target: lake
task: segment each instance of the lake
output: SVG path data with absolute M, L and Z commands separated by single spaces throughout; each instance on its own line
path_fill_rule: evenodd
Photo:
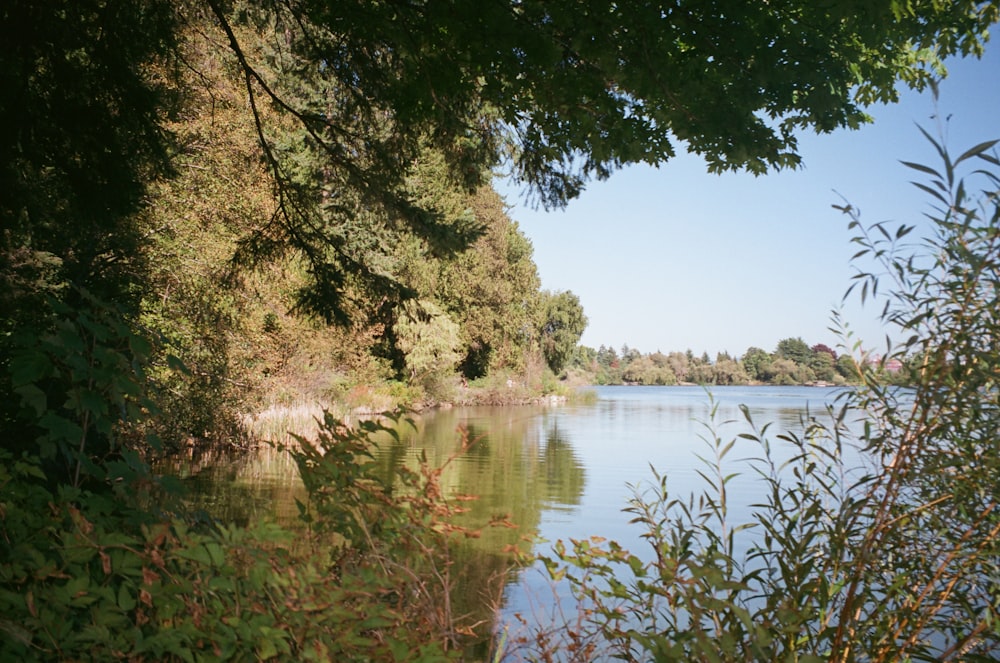
M 415 415 L 413 428 L 404 428 L 398 440 L 381 441 L 377 457 L 387 473 L 400 463 L 414 464 L 423 453 L 432 465 L 442 464 L 461 450 L 463 434 L 473 443 L 468 451 L 452 460 L 442 476 L 443 487 L 451 494 L 477 494 L 462 522 L 475 528 L 500 515 L 519 525 L 519 529 L 488 528 L 461 553 L 467 611 L 476 612 L 485 604 L 498 604 L 501 620 L 517 613 L 543 620 L 566 594 L 565 588 L 552 588 L 535 569 L 509 573 L 506 556 L 498 552 L 506 546 L 544 550 L 558 539 L 580 539 L 595 535 L 612 539 L 643 557 L 641 534 L 622 511 L 634 491 L 653 480 L 652 468 L 667 475 L 672 496 L 685 496 L 706 486 L 697 471 L 705 467 L 697 457 L 715 454 L 704 441 L 713 437 L 708 424 L 712 407 L 708 391 L 699 387 L 596 387 L 597 402 L 531 406 L 451 408 Z M 294 498 L 305 498 L 293 462 L 272 452 L 249 456 L 194 459 L 181 471 L 206 509 L 224 520 L 243 522 L 268 516 L 289 522 L 297 514 Z M 768 434 L 779 456 L 785 452 L 775 436 L 786 430 L 802 430 L 801 422 L 808 417 L 822 418 L 840 390 L 826 387 L 716 387 L 712 389 L 717 433 L 726 442 L 750 430 L 739 407 L 744 404 L 758 425 L 773 422 Z M 732 524 L 747 520 L 760 488 L 748 467 L 728 485 Z M 738 438 L 726 466 L 739 472 L 739 458 L 761 455 L 758 443 Z M 533 534 L 550 543 L 534 543 Z
M 713 406 L 717 433 L 725 442 L 751 430 L 739 406 L 745 405 L 758 427 L 773 422 L 768 434 L 776 457 L 788 457 L 792 450 L 775 439 L 786 430 L 801 431 L 804 418 L 821 418 L 841 390 L 810 387 L 715 387 L 710 394 L 702 387 L 610 387 L 596 387 L 597 403 L 515 408 L 469 408 L 441 411 L 418 421 L 418 430 L 384 449 L 393 456 L 413 458 L 424 451 L 432 462 L 442 462 L 460 447 L 454 431 L 463 426 L 475 443 L 470 452 L 456 460 L 449 486 L 459 492 L 479 494 L 471 520 L 483 520 L 493 513 L 509 512 L 513 521 L 538 534 L 546 548 L 557 540 L 581 539 L 596 535 L 616 541 L 645 559 L 650 552 L 640 538 L 641 530 L 628 524 L 629 516 L 621 511 L 636 491 L 654 482 L 653 469 L 667 476 L 671 494 L 682 498 L 706 485 L 697 472 L 705 467 L 698 457 L 715 454 L 705 441 L 714 437 L 708 424 Z M 505 584 L 502 615 L 523 614 L 534 622 L 551 620 L 557 604 L 567 599 L 568 587 L 552 588 L 540 569 L 527 569 Z M 738 438 L 725 465 L 743 473 L 728 484 L 731 525 L 750 519 L 750 505 L 763 498 L 752 470 L 739 462 L 741 458 L 761 455 L 758 443 Z M 508 532 L 509 541 L 486 540 L 486 545 L 517 543 Z

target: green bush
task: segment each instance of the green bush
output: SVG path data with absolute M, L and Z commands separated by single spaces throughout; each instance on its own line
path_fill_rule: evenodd
M 983 143 L 953 159 L 941 143 L 931 140 L 944 163 L 941 171 L 920 164 L 906 164 L 929 179 L 916 185 L 938 205 L 929 216 L 933 232 L 921 243 L 908 244 L 912 227 L 862 226 L 855 210 L 845 207 L 863 259 L 872 259 L 876 269 L 859 269 L 855 285 L 863 300 L 878 299 L 884 322 L 898 329 L 902 342 L 888 348 L 875 366 L 860 355 L 862 385 L 801 429 L 773 436 L 768 426 L 758 428 L 744 410 L 751 432 L 726 441 L 712 415 L 705 438 L 710 451 L 701 475 L 708 482 L 702 493 L 684 497 L 672 495 L 667 477 L 656 474 L 652 488 L 637 492 L 625 511 L 643 528 L 650 554 L 644 558 L 599 539 L 559 542 L 552 554 L 539 557 L 554 580 L 567 579 L 581 607 L 577 621 L 537 632 L 515 643 L 540 661 L 560 653 L 577 661 L 607 656 L 630 661 L 806 661 L 994 660 L 1000 653 L 1000 464 L 995 439 L 1000 426 L 1000 345 L 996 342 L 1000 323 L 1000 159 L 988 152 L 996 142 Z M 747 522 L 730 522 L 727 486 L 736 472 L 729 456 L 749 444 L 758 450 L 742 469 L 759 476 L 761 497 Z M 888 361 L 919 357 L 906 389 L 884 383 Z M 986 184 L 975 197 L 957 171 L 975 160 L 983 167 L 971 174 Z M 859 353 L 861 345 L 845 332 L 844 342 Z
M 51 298 L 46 301 L 46 324 L 18 330 L 14 335 L 9 365 L 10 384 L 21 405 L 15 422 L 4 422 L 9 436 L 5 447 L 38 456 L 44 465 L 49 480 L 78 487 L 87 482 L 101 486 L 134 480 L 145 469 L 134 444 L 149 416 L 157 411 L 145 373 L 152 346 L 142 334 L 136 332 L 123 310 L 100 300 L 82 288 L 71 289 L 66 301 Z M 156 435 L 146 435 L 141 443 L 154 448 L 160 446 Z
M 311 498 L 300 506 L 307 528 L 296 533 L 265 522 L 247 528 L 210 522 L 190 515 L 157 512 L 114 496 L 69 487 L 49 488 L 39 459 L 0 451 L 0 660 L 239 660 L 435 661 L 455 659 L 474 630 L 450 612 L 450 541 L 466 531 L 449 524 L 458 509 L 444 501 L 437 471 L 424 465 L 420 471 L 401 469 L 398 476 L 382 478 L 370 456 L 370 437 L 390 430 L 371 421 L 352 431 L 328 416 L 315 444 L 304 441 L 295 453 Z M 148 503 L 170 504 L 169 496 L 147 484 Z
M 313 444 L 301 439 L 295 453 L 311 496 L 303 511 L 308 536 L 264 523 L 247 528 L 217 523 L 184 509 L 170 481 L 153 476 L 146 461 L 157 448 L 155 438 L 142 434 L 156 408 L 146 375 L 151 345 L 133 329 L 125 314 L 80 290 L 74 305 L 53 300 L 47 328 L 18 334 L 11 346 L 10 374 L 14 393 L 20 398 L 19 419 L 0 453 L 0 660 L 257 660 L 261 659 L 370 661 L 375 660 L 431 661 L 452 659 L 473 630 L 450 612 L 448 571 L 454 509 L 443 498 L 438 471 L 426 466 L 385 477 L 369 462 L 372 437 L 389 430 L 369 421 L 352 430 L 327 415 Z

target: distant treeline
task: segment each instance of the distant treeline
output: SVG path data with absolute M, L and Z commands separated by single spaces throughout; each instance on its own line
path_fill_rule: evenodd
M 713 361 L 707 353 L 697 356 L 691 351 L 663 353 L 659 351 L 646 354 L 625 344 L 620 351 L 602 345 L 598 350 L 584 346 L 578 347 L 570 367 L 594 384 L 676 385 L 685 383 L 723 385 L 769 384 L 780 385 L 795 385 L 816 383 L 847 384 L 857 382 L 859 375 L 858 359 L 848 354 L 840 354 L 824 344 L 808 345 L 801 337 L 782 339 L 772 353 L 752 346 L 740 357 L 734 357 L 726 352 L 718 353 Z M 897 361 L 883 367 L 888 376 L 901 380 L 906 372 Z

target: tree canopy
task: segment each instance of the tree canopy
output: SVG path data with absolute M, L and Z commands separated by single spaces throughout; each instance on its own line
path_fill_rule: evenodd
M 856 0 L 827 4 L 800 1 L 666 5 L 648 2 L 394 2 L 291 0 L 265 3 L 168 1 L 115 3 L 113 12 L 95 0 L 76 3 L 12 0 L 0 16 L 6 96 L 0 101 L 2 188 L 8 193 L 0 214 L 7 251 L 31 244 L 71 263 L 127 252 L 140 233 L 116 231 L 113 221 L 141 201 L 142 185 L 168 164 L 163 119 L 189 93 L 176 74 L 188 64 L 181 39 L 204 39 L 244 82 L 249 109 L 266 163 L 277 185 L 277 212 L 266 222 L 247 225 L 239 256 L 248 263 L 291 252 L 305 259 L 312 282 L 299 293 L 303 309 L 345 321 L 357 291 L 412 297 L 380 263 L 378 247 L 361 240 L 408 232 L 427 239 L 433 252 L 447 252 L 468 244 L 475 234 L 423 200 L 409 179 L 427 149 L 442 154 L 452 183 L 471 190 L 488 182 L 494 167 L 502 164 L 546 206 L 559 206 L 578 194 L 589 178 L 604 178 L 626 163 L 667 161 L 681 146 L 704 156 L 710 170 L 745 169 L 755 172 L 798 165 L 796 130 L 856 127 L 868 120 L 863 104 L 896 99 L 898 81 L 920 88 L 937 73 L 943 57 L 955 53 L 979 53 L 997 16 L 997 3 Z M 72 236 L 82 246 L 62 246 Z

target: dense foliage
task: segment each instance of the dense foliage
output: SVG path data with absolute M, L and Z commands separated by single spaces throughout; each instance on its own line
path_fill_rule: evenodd
M 305 553 L 269 527 L 248 530 L 207 521 L 171 498 L 172 483 L 150 472 L 148 461 L 166 445 L 196 445 L 212 437 L 229 439 L 247 410 L 304 400 L 351 402 L 373 382 L 385 384 L 391 400 L 444 399 L 460 382 L 445 378 L 454 365 L 469 379 L 524 375 L 539 388 L 563 365 L 585 319 L 574 296 L 540 294 L 529 245 L 488 185 L 496 167 L 504 167 L 545 205 L 559 205 L 626 163 L 666 161 L 680 144 L 706 157 L 710 169 L 744 168 L 754 172 L 797 164 L 795 130 L 855 127 L 866 120 L 863 103 L 895 100 L 897 80 L 921 88 L 950 53 L 979 53 L 998 12 L 995 2 L 753 3 L 720 11 L 633 3 L 540 3 L 182 0 L 9 0 L 0 11 L 0 342 L 0 652 L 5 660 L 128 658 L 138 660 L 276 657 L 351 660 L 430 660 L 452 657 L 466 625 L 438 608 L 447 596 L 449 505 L 441 503 L 434 470 L 388 478 L 373 475 L 362 435 L 324 418 L 315 447 L 300 439 L 299 458 L 311 501 L 302 510 L 317 537 Z M 971 493 L 962 497 L 966 516 L 980 506 Z M 932 367 L 945 361 L 921 347 Z M 971 422 L 952 418 L 947 430 Z
M 447 3 L 203 2 L 118 3 L 112 12 L 101 3 L 44 3 L 16 0 L 2 13 L 3 68 L 11 93 L 0 102 L 3 209 L 4 340 L 17 328 L 43 334 L 55 321 L 44 298 L 52 293 L 74 306 L 79 287 L 120 308 L 129 325 L 154 339 L 152 379 L 162 384 L 170 430 L 190 420 L 189 436 L 224 430 L 244 408 L 239 401 L 277 372 L 293 369 L 295 385 L 270 384 L 277 392 L 300 392 L 304 366 L 336 377 L 336 384 L 309 385 L 306 396 L 342 391 L 344 372 L 401 380 L 413 376 L 395 330 L 408 299 L 432 301 L 459 326 L 459 365 L 466 378 L 484 377 L 491 370 L 526 371 L 546 344 L 549 367 L 565 363 L 539 301 L 524 238 L 489 221 L 499 215 L 480 204 L 495 167 L 503 166 L 547 204 L 562 204 L 586 183 L 630 162 L 668 160 L 680 144 L 705 156 L 711 169 L 745 168 L 754 172 L 797 164 L 795 129 L 853 127 L 867 119 L 860 104 L 895 99 L 898 79 L 921 88 L 949 53 L 978 53 L 998 10 L 992 3 L 764 4 L 714 13 L 686 6 L 667 10 L 640 3 L 580 8 L 576 3 Z M 288 348 L 325 332 L 287 316 L 290 309 L 351 325 L 329 348 L 307 342 L 305 357 Z M 17 398 L 4 398 L 5 421 L 31 427 L 16 415 Z M 167 363 L 171 354 L 190 364 L 186 375 Z M 517 283 L 509 292 L 495 286 L 499 274 Z M 483 248 L 483 257 L 468 265 L 469 246 Z M 14 347 L 0 339 L 5 367 Z
M 681 384 L 726 385 L 770 384 L 777 385 L 834 384 L 856 384 L 864 367 L 858 363 L 878 366 L 886 382 L 905 384 L 910 380 L 913 358 L 882 363 L 881 356 L 870 352 L 856 358 L 850 353 L 839 354 L 824 344 L 808 345 L 799 337 L 780 340 L 774 352 L 769 353 L 760 348 L 750 346 L 741 358 L 734 358 L 726 352 L 718 353 L 714 361 L 705 353 L 699 357 L 690 350 L 644 354 L 626 344 L 619 352 L 602 345 L 597 351 L 583 345 L 575 348 L 570 366 L 577 378 L 593 384 L 671 385 Z
M 456 659 L 475 626 L 449 610 L 451 537 L 468 532 L 451 524 L 458 507 L 443 498 L 438 468 L 404 469 L 386 476 L 370 458 L 371 436 L 382 428 L 373 423 L 355 432 L 327 417 L 315 441 L 302 440 L 293 452 L 309 490 L 309 499 L 300 505 L 307 529 L 286 530 L 266 521 L 245 527 L 217 522 L 180 510 L 182 503 L 164 487 L 130 481 L 127 488 L 139 491 L 138 500 L 65 486 L 49 489 L 37 459 L 0 450 L 3 516 L 0 560 L 0 656 L 5 660 L 249 660 L 440 661 Z

